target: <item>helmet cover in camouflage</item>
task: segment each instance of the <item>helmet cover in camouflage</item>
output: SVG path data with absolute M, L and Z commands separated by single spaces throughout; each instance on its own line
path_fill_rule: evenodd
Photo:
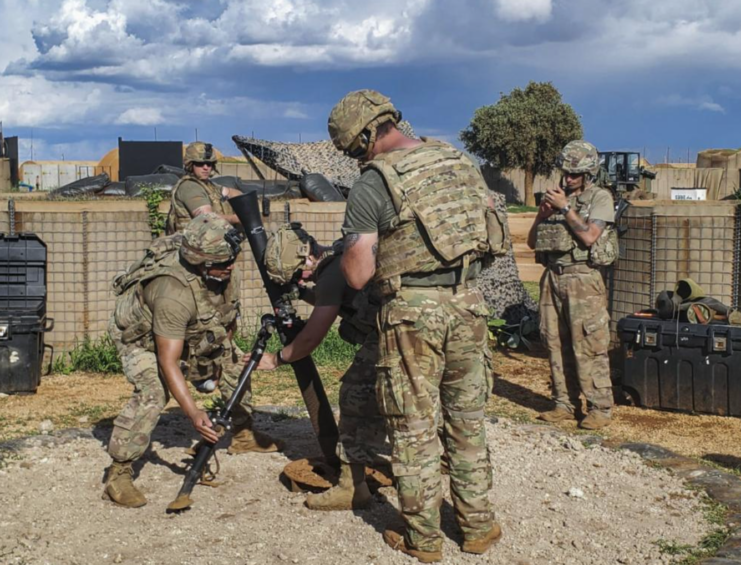
M 328 130 L 335 147 L 339 150 L 347 153 L 353 146 L 359 135 L 366 129 L 375 130 L 381 124 L 391 120 L 398 124 L 401 118 L 401 114 L 394 106 L 388 97 L 376 91 L 367 89 L 349 93 L 338 102 L 331 111 L 328 121 Z
M 598 152 L 595 146 L 583 140 L 576 140 L 568 143 L 563 149 L 557 160 L 557 165 L 563 172 L 575 174 L 587 174 L 596 175 L 600 168 Z
M 282 225 L 277 231 L 269 236 L 265 253 L 265 263 L 268 274 L 274 281 L 280 284 L 285 284 L 291 281 L 298 271 L 305 269 L 306 261 L 312 252 L 313 239 L 301 226 L 298 221 Z
M 217 161 L 217 156 L 212 144 L 198 141 L 191 143 L 186 147 L 184 161 L 184 165 L 187 169 L 192 163 L 210 163 L 215 164 Z
M 208 267 L 215 263 L 222 263 L 235 260 L 240 248 L 240 242 L 244 239 L 241 233 L 223 218 L 215 214 L 205 214 L 194 217 L 185 227 L 180 249 L 180 253 L 184 260 L 193 265 L 204 265 Z

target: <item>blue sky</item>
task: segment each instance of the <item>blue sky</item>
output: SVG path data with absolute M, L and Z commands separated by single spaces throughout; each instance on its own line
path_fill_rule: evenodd
M 601 149 L 646 149 L 650 161 L 662 161 L 669 147 L 671 160 L 693 160 L 698 149 L 741 146 L 741 0 L 376 0 L 369 2 L 337 0 L 0 0 L 0 117 L 6 134 L 21 137 L 21 160 L 30 159 L 32 138 L 35 159 L 97 159 L 117 144 L 117 138 L 144 140 L 158 139 L 192 141 L 197 127 L 199 139 L 210 141 L 227 154 L 238 153 L 230 138 L 235 134 L 285 141 L 327 139 L 326 118 L 333 104 L 351 89 L 376 88 L 389 96 L 420 133 L 455 142 L 477 107 L 497 102 L 500 93 L 533 81 L 552 81 L 582 118 L 586 137 Z

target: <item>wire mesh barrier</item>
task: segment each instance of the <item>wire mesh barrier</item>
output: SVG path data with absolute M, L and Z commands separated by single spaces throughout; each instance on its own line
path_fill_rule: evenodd
M 124 201 L 102 202 L 24 201 L 16 204 L 15 220 L 16 232 L 35 233 L 46 243 L 48 251 L 47 283 L 48 289 L 48 317 L 55 319 L 54 329 L 45 337 L 58 353 L 73 348 L 75 344 L 89 338 L 94 340 L 104 335 L 115 303 L 110 284 L 115 275 L 139 258 L 151 241 L 147 207 L 144 202 Z M 339 236 L 344 214 L 344 203 L 323 203 L 291 202 L 291 220 L 300 222 L 321 244 L 329 244 Z M 253 259 L 247 248 L 241 255 L 238 265 L 241 275 L 241 299 L 243 323 L 251 325 L 271 308 Z M 265 221 L 266 228 L 274 229 L 284 221 L 284 213 L 274 205 L 274 211 Z M 9 219 L 5 203 L 0 205 L 0 233 L 9 233 Z M 298 312 L 303 316 L 309 315 L 310 307 L 302 303 Z
M 689 277 L 702 286 L 706 293 L 729 306 L 739 306 L 739 282 L 741 275 L 741 215 L 737 203 L 727 201 L 705 202 L 647 201 L 634 203 L 623 216 L 620 225 L 628 230 L 620 239 L 620 258 L 615 268 L 611 330 L 614 338 L 618 320 L 639 310 L 653 307 L 657 294 L 663 290 L 673 290 L 678 280 Z

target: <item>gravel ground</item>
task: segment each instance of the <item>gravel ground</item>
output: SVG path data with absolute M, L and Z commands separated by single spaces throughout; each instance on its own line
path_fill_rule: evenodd
M 385 525 L 396 520 L 394 489 L 383 488 L 371 510 L 356 512 L 315 513 L 303 507 L 304 494 L 290 492 L 278 479 L 282 469 L 289 460 L 309 455 L 316 449 L 307 419 L 260 416 L 260 427 L 290 443 L 286 454 L 219 456 L 221 488 L 196 487 L 193 508 L 183 515 L 167 515 L 164 508 L 174 498 L 182 480 L 183 450 L 192 440 L 185 417 L 175 412 L 164 414 L 137 481 L 150 503 L 141 509 L 123 509 L 101 499 L 103 471 L 109 461 L 104 449 L 110 428 L 60 432 L 59 437 L 39 436 L 15 443 L 15 451 L 5 456 L 0 473 L 0 564 L 214 564 L 313 563 L 322 564 L 401 564 L 417 562 L 386 547 L 379 536 Z M 443 505 L 444 555 L 445 563 L 545 564 L 670 564 L 672 557 L 661 553 L 658 540 L 695 545 L 710 528 L 703 518 L 699 495 L 684 488 L 680 480 L 663 470 L 647 466 L 637 455 L 584 444 L 585 437 L 569 436 L 553 427 L 516 424 L 502 419 L 488 428 L 495 476 L 491 497 L 504 531 L 502 542 L 482 558 L 462 553 L 450 503 Z

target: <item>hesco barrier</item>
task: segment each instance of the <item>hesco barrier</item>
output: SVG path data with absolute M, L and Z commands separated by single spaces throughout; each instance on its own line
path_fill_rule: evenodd
M 146 204 L 142 201 L 89 201 L 79 202 L 18 200 L 16 204 L 16 233 L 34 232 L 46 243 L 48 252 L 47 277 L 47 316 L 55 320 L 54 328 L 44 339 L 58 352 L 69 349 L 86 337 L 96 339 L 104 335 L 114 304 L 110 283 L 113 277 L 139 257 L 151 241 Z M 310 203 L 306 200 L 292 200 L 291 205 L 291 220 L 302 222 L 306 228 L 321 243 L 328 244 L 338 236 L 344 216 L 345 203 Z M 241 298 L 243 322 L 251 328 L 262 313 L 270 312 L 270 305 L 248 248 L 237 262 L 242 274 Z M 266 228 L 274 229 L 284 220 L 283 203 L 273 202 L 270 218 L 263 218 Z M 0 233 L 8 233 L 9 226 L 6 200 L 0 200 Z M 301 302 L 298 309 L 302 316 L 308 316 L 309 307 Z M 166 213 L 170 203 L 165 202 L 160 209 Z
M 635 201 L 622 217 L 620 225 L 628 229 L 620 241 L 620 259 L 615 268 L 611 331 L 616 343 L 616 326 L 619 319 L 640 310 L 653 307 L 657 294 L 663 290 L 672 290 L 679 279 L 690 277 L 703 287 L 707 294 L 730 306 L 738 308 L 741 304 L 741 207 L 735 201 L 686 202 L 684 201 Z

